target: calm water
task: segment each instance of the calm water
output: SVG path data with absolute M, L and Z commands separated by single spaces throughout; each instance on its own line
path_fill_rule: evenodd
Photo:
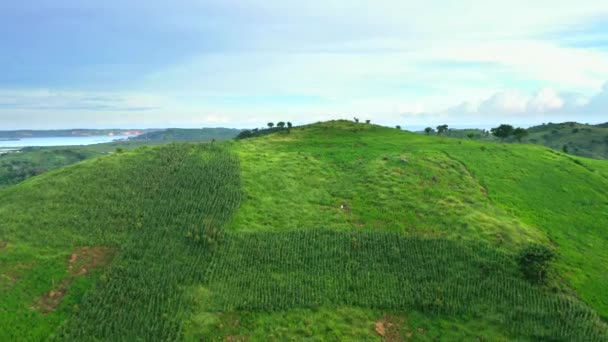
M 130 136 L 87 136 L 83 137 L 59 137 L 37 138 L 23 138 L 19 140 L 11 141 L 0 141 L 0 148 L 18 148 L 32 146 L 64 146 L 87 145 L 110 142 L 114 140 L 127 138 Z

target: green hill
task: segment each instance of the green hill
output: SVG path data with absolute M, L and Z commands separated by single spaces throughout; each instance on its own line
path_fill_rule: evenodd
M 608 159 L 608 128 L 604 125 L 597 125 L 597 126 L 581 124 L 573 122 L 568 122 L 557 124 L 548 124 L 529 128 L 530 135 L 523 141 L 538 144 L 565 151 L 571 154 L 590 158 L 601 159 Z
M 258 138 L 211 144 L 170 144 L 98 157 L 34 177 L 0 192 L 0 340 L 93 340 L 359 340 L 400 339 L 439 340 L 531 340 L 608 341 L 608 295 L 605 290 L 608 274 L 608 162 L 581 158 L 534 145 L 493 143 L 426 136 L 379 126 L 338 121 L 311 125 Z M 545 285 L 528 281 L 518 268 L 518 252 L 533 242 L 555 249 L 557 257 Z
M 148 141 L 206 141 L 231 139 L 237 136 L 241 130 L 228 128 L 213 128 L 191 129 L 170 128 L 158 131 L 150 132 L 129 139 L 131 140 Z
M 608 159 L 608 123 L 597 125 L 582 124 L 574 122 L 566 122 L 564 123 L 552 123 L 535 126 L 528 128 L 529 135 L 520 141 L 523 143 L 529 143 L 546 146 L 570 154 L 589 158 L 600 159 Z M 481 141 L 501 141 L 492 135 L 488 131 L 479 129 L 450 129 L 445 135 L 452 138 L 471 139 Z M 520 143 L 513 137 L 504 141 L 511 143 Z

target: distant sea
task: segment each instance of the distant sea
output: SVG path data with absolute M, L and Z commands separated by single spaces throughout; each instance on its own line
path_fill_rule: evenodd
M 131 136 L 84 136 L 62 137 L 27 138 L 22 138 L 18 140 L 0 140 L 0 148 L 5 148 L 12 149 L 33 146 L 67 146 L 88 145 L 111 142 L 111 141 L 129 138 Z

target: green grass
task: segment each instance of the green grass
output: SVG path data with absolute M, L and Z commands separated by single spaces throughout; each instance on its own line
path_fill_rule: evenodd
M 428 340 L 608 340 L 604 318 L 608 317 L 607 293 L 608 240 L 608 163 L 568 155 L 543 147 L 520 144 L 503 144 L 433 137 L 371 125 L 339 121 L 316 124 L 253 139 L 212 144 L 173 144 L 143 148 L 96 158 L 34 177 L 0 192 L 0 340 L 26 339 L 111 340 L 379 340 L 376 324 L 386 324 L 385 338 Z M 75 280 L 57 310 L 42 315 L 31 304 L 68 276 L 67 260 L 78 246 L 110 246 L 117 251 L 112 263 Z M 521 275 L 516 265 L 516 252 L 532 241 L 554 248 L 559 254 L 546 286 L 529 284 Z
M 201 313 L 191 319 L 187 324 L 185 335 L 186 341 L 225 341 L 229 339 L 236 341 L 302 341 L 380 341 L 381 336 L 376 329 L 378 325 L 384 328 L 384 337 L 395 341 L 412 339 L 418 341 L 488 340 L 495 341 L 508 341 L 508 335 L 497 326 L 490 323 L 486 320 L 460 318 L 452 316 L 431 316 L 411 309 L 406 312 L 348 307 L 322 306 L 314 308 L 298 308 L 285 311 L 271 312 L 241 311 L 237 313 L 222 313 L 218 315 Z M 205 305 L 197 301 L 197 305 Z

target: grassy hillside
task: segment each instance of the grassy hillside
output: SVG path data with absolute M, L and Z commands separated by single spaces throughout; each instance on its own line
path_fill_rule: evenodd
M 330 121 L 253 139 L 212 144 L 173 144 L 108 155 L 50 172 L 0 191 L 0 340 L 55 338 L 59 339 L 194 340 L 397 340 L 402 339 L 435 340 L 608 340 L 608 328 L 599 315 L 608 316 L 607 276 L 608 258 L 608 163 L 575 157 L 538 146 L 490 143 L 433 137 L 365 124 Z M 517 252 L 532 241 L 550 246 L 559 254 L 546 286 L 528 282 L 517 267 Z
M 241 130 L 237 129 L 221 128 L 184 129 L 172 128 L 168 129 L 146 133 L 130 139 L 130 140 L 149 141 L 201 141 L 224 140 L 233 138 L 237 136 Z

